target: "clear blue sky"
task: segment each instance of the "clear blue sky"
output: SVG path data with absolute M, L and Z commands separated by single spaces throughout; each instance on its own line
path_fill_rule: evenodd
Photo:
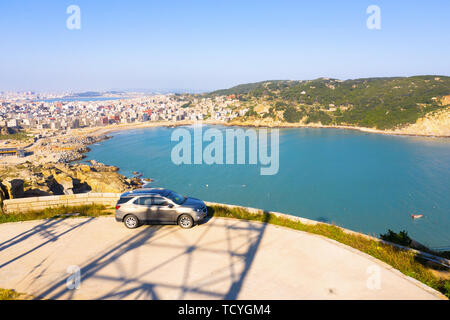
M 274 79 L 311 79 L 319 77 L 331 77 L 343 79 L 378 76 L 404 76 L 422 74 L 450 75 L 450 1 L 357 0 L 312 1 L 178 0 L 143 1 L 133 0 L 122 1 L 80 0 L 18 0 L 10 1 L 2 0 L 0 6 L 0 90 L 36 90 L 41 91 L 64 90 L 93 90 L 139 88 L 155 89 L 168 88 L 210 89 L 223 88 L 242 83 Z M 366 26 L 366 8 L 373 3 L 381 8 L 381 30 L 369 30 Z M 70 31 L 66 28 L 67 6 L 75 4 L 81 8 L 81 30 Z

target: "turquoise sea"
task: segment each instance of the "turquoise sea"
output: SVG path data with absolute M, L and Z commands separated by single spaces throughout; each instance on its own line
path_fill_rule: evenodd
M 112 133 L 113 139 L 92 146 L 87 159 L 94 159 L 107 164 L 120 167 L 123 175 L 132 176 L 132 171 L 139 171 L 146 177 L 154 179 L 154 186 L 169 188 L 184 194 L 210 201 L 248 206 L 281 212 L 335 224 L 354 230 L 377 236 L 390 228 L 395 231 L 407 230 L 411 237 L 433 248 L 450 249 L 450 139 L 440 138 L 393 136 L 372 134 L 351 130 L 306 128 L 280 129 L 279 173 L 272 176 L 260 176 L 260 165 L 174 165 L 171 160 L 171 150 L 178 143 L 170 141 L 173 128 L 147 128 Z M 410 214 L 423 214 L 424 218 L 413 220 Z M 222 131 L 226 128 L 214 126 Z

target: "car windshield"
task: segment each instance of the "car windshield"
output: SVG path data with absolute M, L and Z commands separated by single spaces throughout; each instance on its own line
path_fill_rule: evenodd
M 175 203 L 179 205 L 183 203 L 186 200 L 184 196 L 180 195 L 175 192 L 171 192 L 166 196 Z

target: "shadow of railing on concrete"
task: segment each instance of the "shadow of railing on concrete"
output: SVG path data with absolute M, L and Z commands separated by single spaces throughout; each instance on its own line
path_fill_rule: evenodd
M 7 261 L 0 264 L 0 269 L 14 262 L 43 247 L 48 244 L 56 241 L 63 236 L 82 226 L 90 222 L 95 218 L 89 218 L 59 233 L 55 232 L 59 225 L 64 222 L 64 219 L 47 220 L 40 224 L 23 233 L 12 238 L 0 244 L 0 252 L 20 243 L 21 243 L 34 236 L 39 235 L 45 239 L 43 242 Z
M 177 299 L 185 299 L 188 294 L 193 294 L 212 299 L 237 299 L 260 245 L 266 228 L 266 224 L 227 219 L 219 224 L 214 219 L 198 227 L 203 229 L 200 235 L 193 243 L 187 243 L 184 231 L 177 227 L 143 227 L 125 239 L 119 241 L 109 249 L 96 255 L 80 266 L 82 283 L 91 280 L 104 281 L 109 284 L 113 283 L 112 288 L 90 299 L 159 299 L 163 297 L 157 292 L 161 289 L 175 291 Z M 132 265 L 124 265 L 120 259 L 123 255 L 131 253 L 134 261 L 140 261 L 139 250 L 145 250 L 149 253 L 153 249 L 167 249 L 167 252 L 175 252 L 168 257 L 154 265 L 139 272 L 133 271 Z M 212 259 L 227 259 L 227 267 L 216 270 L 212 270 L 200 279 L 191 275 L 194 271 L 192 266 L 197 254 L 210 254 Z M 59 280 L 36 293 L 37 297 L 52 299 L 74 299 L 76 292 L 66 287 L 66 277 L 61 277 Z M 175 265 L 182 265 L 179 269 L 183 274 L 181 283 L 159 281 L 156 273 L 163 272 L 165 267 Z M 223 231 L 225 235 L 214 243 L 203 241 L 205 237 L 212 230 L 214 232 Z M 180 238 L 177 243 L 168 243 L 160 240 L 170 235 Z M 226 290 L 210 289 L 221 283 L 229 283 Z M 112 267 L 117 271 L 117 275 L 112 275 L 104 269 Z M 236 246 L 233 242 L 240 238 L 240 243 Z M 205 265 L 205 269 L 210 267 Z

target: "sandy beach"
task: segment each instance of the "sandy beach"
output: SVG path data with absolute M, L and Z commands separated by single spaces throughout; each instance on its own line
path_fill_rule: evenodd
M 409 136 L 438 137 L 450 137 L 450 133 L 440 134 L 429 134 L 419 131 L 415 132 L 407 129 L 389 130 L 381 130 L 373 128 L 360 127 L 340 125 L 303 124 L 299 123 L 278 122 L 272 123 L 257 122 L 253 121 L 226 122 L 209 120 L 201 121 L 197 121 L 185 120 L 187 121 L 167 122 L 151 122 L 127 124 L 111 125 L 103 127 L 86 128 L 74 130 L 71 132 L 78 135 L 102 135 L 118 131 L 138 129 L 153 127 L 172 127 L 185 126 L 197 124 L 210 125 L 234 126 L 243 127 L 270 128 L 325 128 L 334 129 L 355 130 L 369 133 L 390 135 Z

